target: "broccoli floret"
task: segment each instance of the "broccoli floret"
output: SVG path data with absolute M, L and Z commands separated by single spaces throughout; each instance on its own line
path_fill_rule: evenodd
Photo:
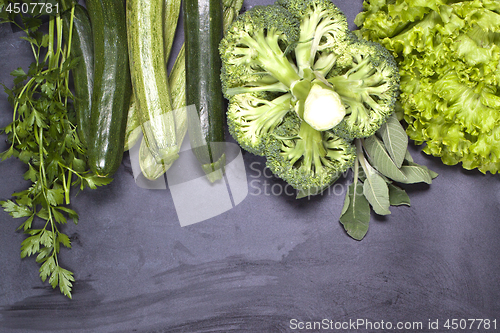
M 355 148 L 347 141 L 337 136 L 331 131 L 316 131 L 293 113 L 289 113 L 284 119 L 283 123 L 269 136 L 266 153 L 267 159 L 267 165 L 272 172 L 298 190 L 312 193 L 316 193 L 318 189 L 325 189 L 339 178 L 341 174 L 353 165 L 356 155 Z
M 230 134 L 235 138 L 242 148 L 256 155 L 264 156 L 265 152 L 265 145 L 268 135 L 276 126 L 280 124 L 283 118 L 291 109 L 291 93 L 286 93 L 271 100 L 266 94 L 246 93 L 242 93 L 231 97 L 227 113 L 227 121 Z
M 226 96 L 247 92 L 262 91 L 260 90 L 286 92 L 294 82 L 301 79 L 292 65 L 287 55 L 299 38 L 299 21 L 285 9 L 276 5 L 256 6 L 239 16 L 233 23 L 228 30 L 220 45 L 220 51 L 223 67 L 222 75 L 223 89 Z
M 250 152 L 267 157 L 267 165 L 276 174 L 301 192 L 318 193 L 336 180 L 340 174 L 351 166 L 355 158 L 355 150 L 350 143 L 353 139 L 372 135 L 393 111 L 398 90 L 399 78 L 394 59 L 382 46 L 359 39 L 349 31 L 346 16 L 329 0 L 278 0 L 275 5 L 257 6 L 243 14 L 231 25 L 220 45 L 223 91 L 229 102 L 227 115 L 229 131 L 242 147 Z
M 350 139 L 367 137 L 373 135 L 394 111 L 399 92 L 399 85 L 400 77 L 397 65 L 392 55 L 384 47 L 377 43 L 359 39 L 350 43 L 344 52 L 337 60 L 327 79 L 346 106 L 346 115 L 343 121 L 333 130 L 339 135 Z
M 300 75 L 307 76 L 309 71 L 311 70 L 320 72 L 324 77 L 327 74 L 335 62 L 336 56 L 342 52 L 346 44 L 345 42 L 349 34 L 348 22 L 344 14 L 329 0 L 277 0 L 277 3 L 285 8 L 300 21 L 300 36 L 294 51 L 296 60 Z

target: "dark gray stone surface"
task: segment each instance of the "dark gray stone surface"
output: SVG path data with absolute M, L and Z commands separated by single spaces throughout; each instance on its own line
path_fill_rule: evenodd
M 19 250 L 24 234 L 15 231 L 19 223 L 2 210 L 0 216 L 0 332 L 291 332 L 290 320 L 319 321 L 326 319 L 343 322 L 365 319 L 374 322 L 423 322 L 422 332 L 444 332 L 428 328 L 428 322 L 439 319 L 441 325 L 448 319 L 488 318 L 500 324 L 500 290 L 498 279 L 500 268 L 499 177 L 442 165 L 439 160 L 422 154 L 418 147 L 411 146 L 414 158 L 440 174 L 431 186 L 407 186 L 413 206 L 392 208 L 392 214 L 384 218 L 373 215 L 368 236 L 358 243 L 347 236 L 338 221 L 344 194 L 334 194 L 298 201 L 284 194 L 280 196 L 268 195 L 272 185 L 284 183 L 260 173 L 264 160 L 249 154 L 244 154 L 248 180 L 253 182 L 246 199 L 230 211 L 209 220 L 186 227 L 180 227 L 169 190 L 143 190 L 135 185 L 127 154 L 111 185 L 92 191 L 85 191 L 72 199 L 72 207 L 80 213 L 79 225 L 68 224 L 63 230 L 72 238 L 73 249 L 60 251 L 62 264 L 76 273 L 73 300 L 69 300 L 40 280 L 34 258 L 19 259 Z M 0 82 L 10 85 L 12 81 L 8 73 L 19 66 L 26 68 L 31 61 L 26 44 L 6 26 L 0 26 Z M 0 163 L 0 200 L 9 199 L 12 193 L 28 186 L 22 178 L 25 166 L 17 160 L 10 159 Z M 336 4 L 345 11 L 351 23 L 361 8 L 361 1 L 336 0 Z M 12 118 L 6 95 L 0 94 L 0 126 L 5 126 Z M 6 149 L 5 136 L 1 136 L 0 150 Z M 468 332 L 486 332 L 486 330 L 461 330 Z M 265 0 L 250 3 L 267 4 Z

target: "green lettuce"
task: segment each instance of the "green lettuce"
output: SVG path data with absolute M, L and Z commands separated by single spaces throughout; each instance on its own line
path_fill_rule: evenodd
M 478 169 L 482 172 L 497 173 L 500 167 L 500 0 L 451 1 L 443 0 L 364 0 L 363 9 L 354 22 L 361 28 L 356 33 L 360 36 L 380 43 L 392 52 L 396 58 L 401 75 L 401 89 L 400 102 L 407 125 L 407 135 L 418 144 L 425 143 L 424 152 L 441 158 L 444 163 L 450 165 L 461 163 L 465 169 Z

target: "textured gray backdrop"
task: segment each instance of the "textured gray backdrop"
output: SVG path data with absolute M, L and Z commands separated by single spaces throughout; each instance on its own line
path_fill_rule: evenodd
M 392 214 L 384 218 L 373 216 L 368 234 L 362 242 L 354 241 L 346 235 L 338 221 L 344 195 L 331 195 L 297 201 L 291 196 L 266 195 L 264 191 L 280 181 L 261 174 L 263 159 L 244 153 L 248 180 L 253 182 L 247 198 L 232 210 L 204 222 L 181 228 L 174 209 L 170 190 L 143 190 L 135 185 L 127 154 L 112 184 L 94 191 L 85 191 L 72 200 L 72 206 L 80 213 L 80 225 L 69 224 L 63 230 L 72 237 L 73 249 L 61 251 L 62 264 L 75 272 L 74 300 L 69 300 L 40 280 L 34 258 L 20 259 L 19 250 L 24 234 L 15 231 L 19 222 L 0 210 L 0 332 L 293 332 L 289 320 L 312 321 L 327 319 L 341 322 L 362 319 L 378 322 L 424 322 L 424 332 L 446 331 L 427 329 L 428 321 L 452 319 L 485 318 L 500 320 L 499 253 L 500 222 L 499 217 L 500 184 L 499 177 L 442 165 L 438 159 L 428 157 L 412 145 L 411 150 L 417 162 L 428 166 L 440 174 L 431 186 L 408 186 L 412 206 L 392 208 Z M 31 61 L 29 48 L 6 24 L 0 27 L 0 82 L 11 85 L 9 72 L 20 66 L 26 69 Z M 9 159 L 0 163 L 0 200 L 9 199 L 12 193 L 28 186 L 22 178 L 25 166 L 17 160 Z M 334 0 L 347 15 L 350 23 L 361 9 L 361 1 Z M 7 125 L 11 118 L 11 109 L 3 92 L 0 96 L 0 127 Z M 260 0 L 246 3 L 246 9 L 257 3 L 266 4 L 270 1 Z M 0 150 L 6 149 L 5 136 L 1 136 Z

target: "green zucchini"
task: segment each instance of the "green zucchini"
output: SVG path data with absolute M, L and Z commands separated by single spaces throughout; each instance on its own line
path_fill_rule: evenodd
M 91 111 L 91 128 L 88 145 L 89 165 L 92 171 L 101 176 L 111 176 L 118 168 L 123 157 L 123 153 L 128 110 L 132 88 L 128 55 L 126 25 L 125 6 L 123 0 L 87 0 L 86 3 L 92 25 L 94 52 L 94 82 Z
M 127 27 L 128 43 L 132 81 L 138 110 L 139 120 L 141 124 L 146 144 L 157 163 L 169 163 L 178 158 L 179 147 L 176 136 L 175 121 L 171 103 L 167 73 L 163 34 L 164 12 L 164 0 L 128 0 L 127 5 Z
M 223 34 L 223 6 L 221 0 L 183 0 L 186 73 L 186 105 L 195 105 L 200 121 L 199 131 L 190 131 L 190 138 L 194 153 L 211 182 L 222 177 L 222 171 L 225 163 L 224 144 L 224 101 L 221 89 L 220 73 L 221 63 L 218 51 L 218 47 Z M 188 128 L 192 128 L 190 123 Z
M 74 106 L 77 118 L 76 121 L 78 132 L 80 139 L 86 145 L 90 131 L 91 104 L 93 85 L 94 69 L 93 71 L 94 64 L 93 41 L 91 23 L 87 10 L 83 6 L 76 4 L 74 10 L 74 16 L 72 30 L 71 43 L 70 60 L 78 59 L 78 63 L 72 70 L 72 74 L 74 90 Z M 68 42 L 71 22 L 71 11 L 66 11 L 63 15 L 65 39 Z
M 176 33 L 178 20 L 179 18 L 181 6 L 181 0 L 164 0 L 164 15 L 163 34 L 164 44 L 165 60 L 165 64 L 168 65 L 168 60 L 169 60 L 172 48 Z
M 139 119 L 137 107 L 135 99 L 135 94 L 132 92 L 130 99 L 130 103 L 127 118 L 126 134 L 125 135 L 124 151 L 127 151 L 133 147 L 142 136 L 142 130 L 141 125 Z

